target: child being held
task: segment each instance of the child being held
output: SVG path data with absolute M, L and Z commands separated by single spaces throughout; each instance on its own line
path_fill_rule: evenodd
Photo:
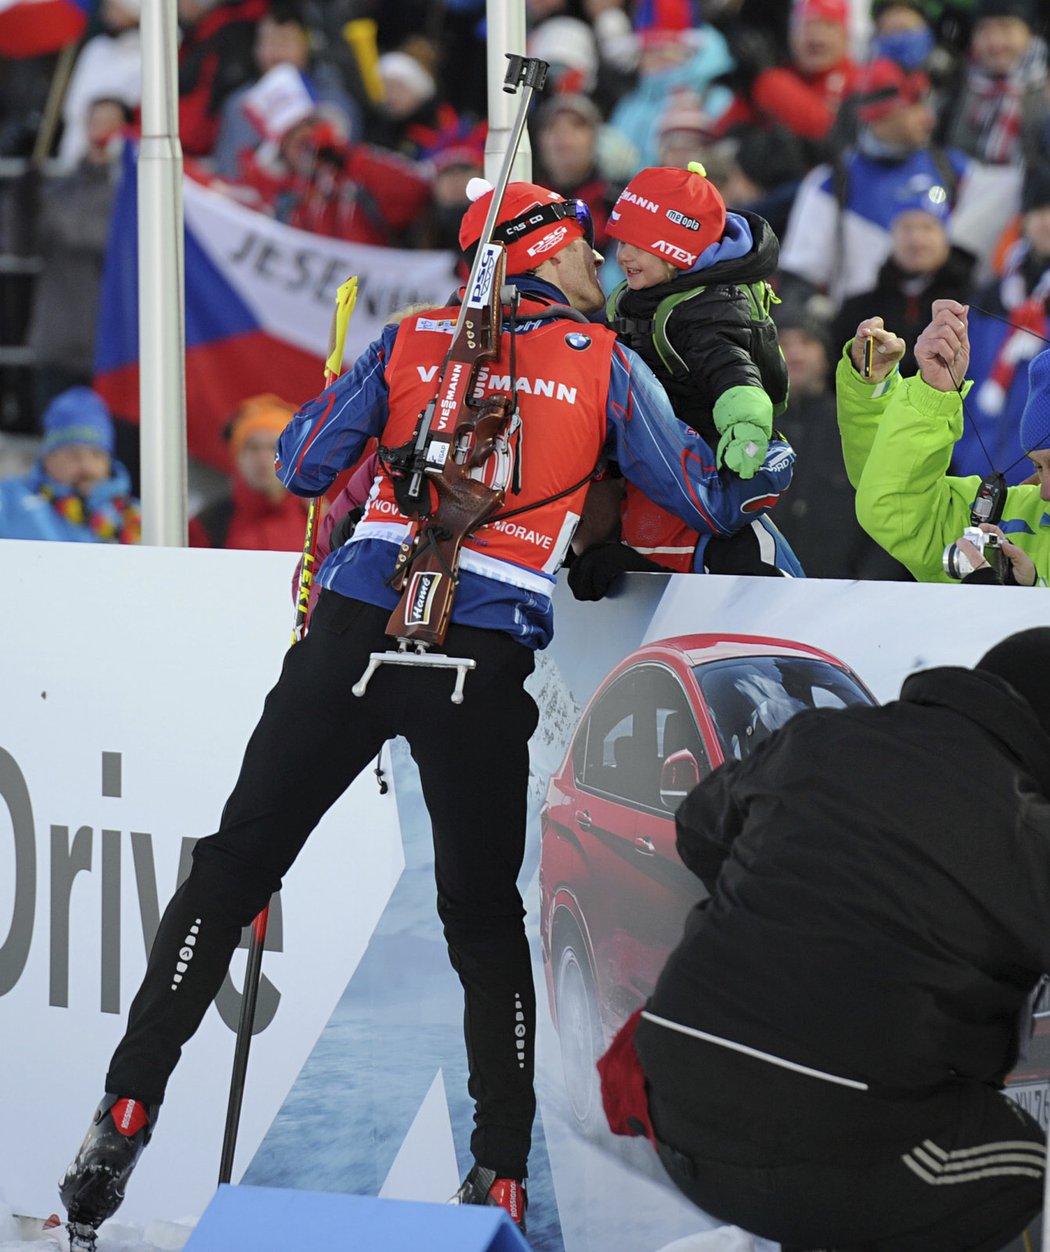
M 699 572 L 800 576 L 798 558 L 766 514 L 777 498 L 747 488 L 747 483 L 766 462 L 784 455 L 785 443 L 773 435 L 773 418 L 785 408 L 788 389 L 787 369 L 768 307 L 775 299 L 768 281 L 779 261 L 779 241 L 767 221 L 752 212 L 727 212 L 724 199 L 695 162 L 688 169 L 653 167 L 639 171 L 620 195 L 608 220 L 608 235 L 618 240 L 617 259 L 627 279 L 610 295 L 606 318 L 621 340 L 643 357 L 663 386 L 678 417 L 696 430 L 711 450 L 726 490 L 740 496 L 740 528 L 731 535 L 699 535 L 649 501 L 642 492 L 628 483 L 621 504 L 621 545 L 603 544 L 576 557 L 573 581 L 604 593 L 619 570 L 643 568 Z

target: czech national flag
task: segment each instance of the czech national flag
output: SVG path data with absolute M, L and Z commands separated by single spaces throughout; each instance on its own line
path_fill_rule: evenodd
M 207 256 L 191 227 L 184 232 L 187 446 L 188 453 L 222 470 L 228 469 L 229 453 L 222 431 L 245 397 L 272 392 L 297 405 L 323 389 L 323 341 L 312 354 L 265 333 L 247 304 Z M 139 421 L 138 243 L 136 150 L 132 142 L 125 145 L 122 179 L 113 206 L 103 280 L 95 358 L 95 387 L 117 416 Z
M 82 37 L 94 5 L 92 0 L 0 0 L 0 56 L 26 58 L 51 54 Z
M 351 363 L 400 308 L 418 303 L 441 308 L 457 285 L 451 253 L 370 247 L 314 235 L 286 226 L 188 177 L 184 181 L 185 239 L 185 314 L 187 445 L 191 455 L 224 471 L 229 463 L 223 429 L 245 398 L 270 392 L 297 406 L 321 391 L 337 288 L 348 276 L 357 275 L 359 297 L 346 339 L 344 362 Z M 139 420 L 138 246 L 136 149 L 130 141 L 125 147 L 122 179 L 114 202 L 103 278 L 93 384 L 119 418 Z

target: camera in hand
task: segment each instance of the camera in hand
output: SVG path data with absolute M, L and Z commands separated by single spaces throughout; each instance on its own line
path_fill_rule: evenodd
M 1005 557 L 1000 546 L 1001 538 L 996 532 L 986 532 L 976 527 L 966 527 L 961 538 L 970 542 L 1002 581 Z M 961 550 L 957 542 L 947 545 L 943 555 L 943 568 L 951 578 L 962 579 L 974 572 L 975 566 L 965 552 Z

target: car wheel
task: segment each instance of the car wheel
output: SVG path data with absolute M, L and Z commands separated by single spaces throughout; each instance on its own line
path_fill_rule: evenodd
M 561 946 L 556 965 L 555 993 L 562 1067 L 572 1120 L 581 1133 L 591 1135 L 605 1127 L 600 1095 L 599 1078 L 595 1064 L 602 1050 L 602 1036 L 593 983 L 579 933 L 571 932 Z

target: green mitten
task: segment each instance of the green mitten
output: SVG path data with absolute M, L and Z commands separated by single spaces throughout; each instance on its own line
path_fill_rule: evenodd
M 743 479 L 751 479 L 762 465 L 768 450 L 768 437 L 761 427 L 750 422 L 738 422 L 723 433 L 718 445 L 716 463 L 736 473 Z

